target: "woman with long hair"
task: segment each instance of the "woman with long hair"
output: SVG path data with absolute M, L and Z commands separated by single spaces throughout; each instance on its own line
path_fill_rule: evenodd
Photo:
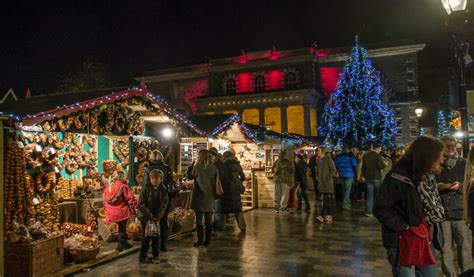
M 242 232 L 246 232 L 246 225 L 244 217 L 242 213 L 242 209 L 241 194 L 243 194 L 245 190 L 243 183 L 245 179 L 245 175 L 239 161 L 235 157 L 233 153 L 229 151 L 223 152 L 224 164 L 224 170 L 225 171 L 221 172 L 222 185 L 224 193 L 222 199 L 222 204 L 223 222 L 226 222 L 227 215 L 233 213 L 236 220 L 239 228 Z
M 212 163 L 210 153 L 207 149 L 203 149 L 198 152 L 198 157 L 196 163 L 194 164 L 189 178 L 194 180 L 194 184 L 191 208 L 196 212 L 196 228 L 198 240 L 194 245 L 196 247 L 203 245 L 207 247 L 210 242 L 212 231 L 212 213 L 214 206 L 214 196 L 216 183 L 216 179 L 219 178 L 218 170 Z M 205 237 L 204 234 L 203 218 L 204 218 L 205 228 Z
M 392 271 L 394 276 L 422 276 L 437 276 L 437 269 L 430 245 L 429 236 L 434 225 L 445 220 L 445 212 L 437 188 L 436 176 L 441 170 L 441 165 L 443 158 L 444 144 L 439 140 L 428 137 L 421 137 L 414 141 L 406 153 L 387 175 L 384 180 L 376 199 L 373 212 L 375 217 L 381 222 L 383 244 L 387 252 L 388 260 L 392 266 Z

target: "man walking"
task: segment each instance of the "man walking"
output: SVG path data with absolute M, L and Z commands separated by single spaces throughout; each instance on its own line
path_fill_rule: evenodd
M 274 203 L 275 213 L 285 213 L 288 204 L 289 194 L 289 189 L 291 185 L 291 178 L 293 178 L 294 170 L 291 162 L 286 157 L 285 151 L 281 151 L 279 158 L 275 161 L 273 165 L 272 170 L 274 177 L 275 186 L 274 195 Z
M 357 161 L 355 157 L 351 154 L 349 148 L 344 148 L 343 153 L 338 156 L 335 160 L 335 165 L 337 170 L 339 174 L 339 178 L 342 180 L 343 190 L 343 198 L 342 209 L 349 209 L 351 205 L 350 195 L 353 183 L 356 178 L 357 174 Z
M 437 176 L 438 188 L 443 204 L 447 220 L 442 223 L 444 241 L 445 241 L 442 251 L 442 270 L 445 275 L 449 277 L 454 276 L 458 276 L 457 270 L 457 266 L 454 262 L 453 243 L 454 241 L 458 251 L 457 262 L 462 273 L 472 268 L 471 246 L 472 238 L 469 229 L 463 220 L 463 184 L 465 171 L 466 161 L 457 154 L 456 147 L 456 139 L 452 136 L 443 136 L 441 139 L 445 146 L 444 155 L 444 162 L 441 173 Z
M 384 169 L 386 165 L 383 160 L 382 156 L 380 154 L 381 150 L 381 146 L 377 144 L 373 144 L 368 152 L 363 156 L 362 169 L 362 173 L 366 181 L 367 192 L 366 203 L 366 211 L 365 216 L 372 217 L 372 213 L 374 202 L 374 198 L 375 194 L 381 186 L 382 182 L 382 169 Z

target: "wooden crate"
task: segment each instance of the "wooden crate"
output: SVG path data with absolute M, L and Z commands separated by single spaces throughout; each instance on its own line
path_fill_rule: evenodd
M 30 244 L 5 244 L 5 276 L 42 276 L 48 273 L 60 270 L 63 266 L 64 262 L 64 236 L 60 235 L 49 239 L 43 240 Z

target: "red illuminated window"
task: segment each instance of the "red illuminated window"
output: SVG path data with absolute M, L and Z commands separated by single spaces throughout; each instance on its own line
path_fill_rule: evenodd
M 264 91 L 266 89 L 266 85 L 265 76 L 262 74 L 258 74 L 260 75 L 256 75 L 254 79 L 254 85 L 255 91 Z
M 297 82 L 297 77 L 295 72 L 290 71 L 285 74 L 285 77 L 284 82 L 285 88 L 295 88 L 297 86 L 298 80 Z
M 225 85 L 225 90 L 226 94 L 235 94 L 236 92 L 236 80 L 234 78 L 230 78 L 226 80 Z

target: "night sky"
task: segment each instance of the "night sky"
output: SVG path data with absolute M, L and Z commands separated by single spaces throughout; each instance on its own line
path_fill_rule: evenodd
M 11 86 L 20 97 L 29 86 L 33 94 L 50 93 L 57 90 L 62 78 L 78 69 L 85 60 L 92 60 L 104 64 L 112 76 L 114 86 L 134 84 L 133 77 L 141 75 L 145 71 L 203 61 L 206 57 L 215 58 L 239 55 L 241 48 L 248 51 L 270 49 L 273 44 L 279 50 L 308 47 L 316 40 L 320 47 L 351 46 L 355 34 L 359 33 L 363 43 L 408 40 L 418 43 L 427 42 L 426 52 L 431 62 L 438 64 L 445 62 L 451 42 L 444 25 L 446 15 L 440 2 L 436 0 L 349 0 L 345 1 L 327 0 L 295 1 L 238 1 L 156 0 L 146 4 L 140 4 L 136 1 L 58 1 L 54 3 L 47 1 L 11 1 L 1 10 L 1 51 L 2 71 L 0 75 L 0 96 Z

